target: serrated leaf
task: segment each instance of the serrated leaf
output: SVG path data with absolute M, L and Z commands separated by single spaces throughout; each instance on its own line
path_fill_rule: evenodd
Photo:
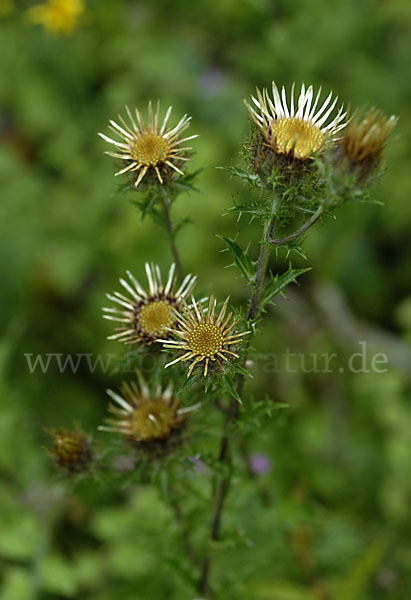
M 226 214 L 234 213 L 239 214 L 251 214 L 253 218 L 263 218 L 265 215 L 265 210 L 254 203 L 250 202 L 245 204 L 236 204 L 228 209 L 227 208 Z
M 227 245 L 228 249 L 233 257 L 236 264 L 242 273 L 249 283 L 253 282 L 255 278 L 255 270 L 254 263 L 251 259 L 248 254 L 248 250 L 243 251 L 241 247 L 233 240 L 227 237 L 223 236 L 219 236 Z
M 253 378 L 253 375 L 246 369 L 239 364 L 235 363 L 233 363 L 232 366 L 233 371 L 239 374 L 243 375 L 247 377 Z
M 253 401 L 246 404 L 243 412 L 242 419 L 237 421 L 237 428 L 245 430 L 249 430 L 255 427 L 260 427 L 263 422 L 272 417 L 274 412 L 281 410 L 288 409 L 289 405 L 279 402 L 274 402 L 271 398 L 267 397 L 263 400 L 259 401 Z
M 190 378 L 185 378 L 181 385 L 180 385 L 176 391 L 176 395 L 180 394 L 183 390 L 188 389 L 189 389 L 196 383 L 200 380 L 200 378 L 198 374 L 194 374 L 189 377 Z
M 291 283 L 295 282 L 297 278 L 304 273 L 311 270 L 311 268 L 293 269 L 290 267 L 286 272 L 280 275 L 271 276 L 271 279 L 265 287 L 261 299 L 261 304 L 263 308 L 274 299 L 273 298 L 279 294 Z
M 251 173 L 245 170 L 232 166 L 219 166 L 218 169 L 224 170 L 229 172 L 233 175 L 249 183 L 255 187 L 261 187 L 261 183 L 259 175 Z
M 242 400 L 236 389 L 235 383 L 230 376 L 225 376 L 223 379 L 223 385 L 228 391 L 230 395 L 234 397 L 236 401 L 240 404 L 242 404 Z
M 182 176 L 172 180 L 168 185 L 168 193 L 169 197 L 176 197 L 180 193 L 185 191 L 189 192 L 193 191 L 199 193 L 200 191 L 196 186 L 195 188 L 194 182 L 199 173 L 204 169 L 200 168 L 194 171 L 186 173 Z
M 161 201 L 161 197 L 158 190 L 154 188 L 149 188 L 142 199 L 133 200 L 133 203 L 138 207 L 141 212 L 141 222 L 150 213 L 154 220 L 158 219 L 158 215 L 155 211 L 155 206 Z

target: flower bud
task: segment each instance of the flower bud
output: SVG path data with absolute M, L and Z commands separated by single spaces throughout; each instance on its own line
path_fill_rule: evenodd
M 62 428 L 56 429 L 46 430 L 53 440 L 53 449 L 48 451 L 50 455 L 54 457 L 57 466 L 72 472 L 81 472 L 87 468 L 92 459 L 92 454 L 89 440 L 86 435 L 80 432 L 76 426 L 75 431 L 70 431 Z

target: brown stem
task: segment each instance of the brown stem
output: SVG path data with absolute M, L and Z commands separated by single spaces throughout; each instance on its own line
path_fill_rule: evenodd
M 301 235 L 307 230 L 321 217 L 324 212 L 324 208 L 321 204 L 317 209 L 312 215 L 299 229 L 285 237 L 281 238 L 275 238 L 271 237 L 268 239 L 268 243 L 274 245 L 281 245 L 291 241 L 297 238 Z
M 162 200 L 163 216 L 166 230 L 168 234 L 170 247 L 174 262 L 175 262 L 176 266 L 177 273 L 181 281 L 183 278 L 183 272 L 181 260 L 179 255 L 175 241 L 175 232 L 174 232 L 170 216 L 170 203 L 168 199 L 165 195 L 162 195 Z
M 224 428 L 223 436 L 221 440 L 219 455 L 218 459 L 225 471 L 219 478 L 216 484 L 215 501 L 210 531 L 210 541 L 216 541 L 219 537 L 219 532 L 223 508 L 229 487 L 231 477 L 231 473 L 228 467 L 229 460 L 230 440 L 229 433 L 230 427 L 237 417 L 239 410 L 239 404 L 237 399 L 232 397 L 227 413 Z M 257 265 L 255 290 L 252 295 L 247 316 L 247 320 L 252 320 L 256 317 L 259 307 L 265 279 L 271 249 L 267 242 L 272 232 L 274 221 L 274 217 L 265 225 L 263 242 L 261 243 L 259 257 Z M 211 565 L 211 554 L 207 552 L 203 563 L 199 585 L 199 590 L 200 594 L 205 596 L 208 592 L 209 586 L 209 577 Z M 238 395 L 241 396 L 244 383 L 244 375 L 238 374 L 236 380 L 236 390 Z
M 251 297 L 249 309 L 247 315 L 247 320 L 252 321 L 257 317 L 263 292 L 267 269 L 272 245 L 280 245 L 297 238 L 314 224 L 325 211 L 321 204 L 307 222 L 293 233 L 283 238 L 273 238 L 275 223 L 275 215 L 277 211 L 274 207 L 278 209 L 278 205 L 273 204 L 273 217 L 265 224 L 263 240 L 261 244 L 256 273 L 255 287 Z M 230 427 L 238 416 L 239 406 L 237 399 L 233 397 L 228 409 L 224 426 L 224 431 L 220 446 L 219 461 L 226 470 L 217 481 L 214 508 L 210 531 L 210 541 L 218 541 L 222 513 L 232 474 L 228 468 L 230 443 L 229 432 Z M 211 553 L 207 552 L 203 563 L 199 585 L 199 592 L 205 596 L 209 589 L 209 579 L 211 564 Z M 236 393 L 241 396 L 244 383 L 244 375 L 238 374 L 236 380 Z
M 223 506 L 228 491 L 231 475 L 229 472 L 222 474 L 218 480 L 216 485 L 215 502 L 210 531 L 210 540 L 215 542 L 218 538 Z M 229 427 L 238 415 L 238 402 L 235 400 L 231 402 L 224 426 L 224 433 L 221 442 L 219 456 L 219 461 L 223 467 L 228 468 L 229 454 Z M 199 590 L 200 594 L 205 596 L 208 592 L 209 582 L 209 576 L 211 564 L 211 556 L 208 551 L 203 562 L 199 586 Z

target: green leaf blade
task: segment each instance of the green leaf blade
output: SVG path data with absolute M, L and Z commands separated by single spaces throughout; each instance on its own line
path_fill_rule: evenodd
M 237 266 L 240 270 L 243 275 L 250 284 L 254 282 L 255 278 L 255 264 L 251 259 L 248 254 L 248 250 L 244 250 L 238 245 L 236 241 L 224 236 L 219 236 L 226 244 L 228 250 L 231 254 Z
M 280 275 L 271 276 L 270 280 L 265 287 L 261 299 L 261 304 L 263 308 L 268 304 L 279 294 L 290 284 L 296 282 L 297 278 L 303 274 L 311 270 L 311 268 L 293 269 L 290 267 L 286 272 Z

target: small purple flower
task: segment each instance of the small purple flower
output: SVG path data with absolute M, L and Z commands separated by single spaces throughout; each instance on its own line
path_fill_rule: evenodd
M 272 465 L 271 460 L 269 456 L 265 454 L 257 452 L 250 455 L 248 463 L 250 469 L 254 475 L 263 475 L 267 474 L 271 471 Z
M 203 72 L 200 76 L 198 80 L 198 84 L 199 88 L 203 95 L 210 97 L 213 97 L 218 95 L 224 87 L 225 83 L 225 77 L 223 72 L 217 68 L 212 68 Z
M 191 464 L 190 470 L 195 472 L 204 474 L 208 473 L 209 469 L 207 465 L 199 458 L 199 454 L 196 455 L 187 457 L 187 459 Z

